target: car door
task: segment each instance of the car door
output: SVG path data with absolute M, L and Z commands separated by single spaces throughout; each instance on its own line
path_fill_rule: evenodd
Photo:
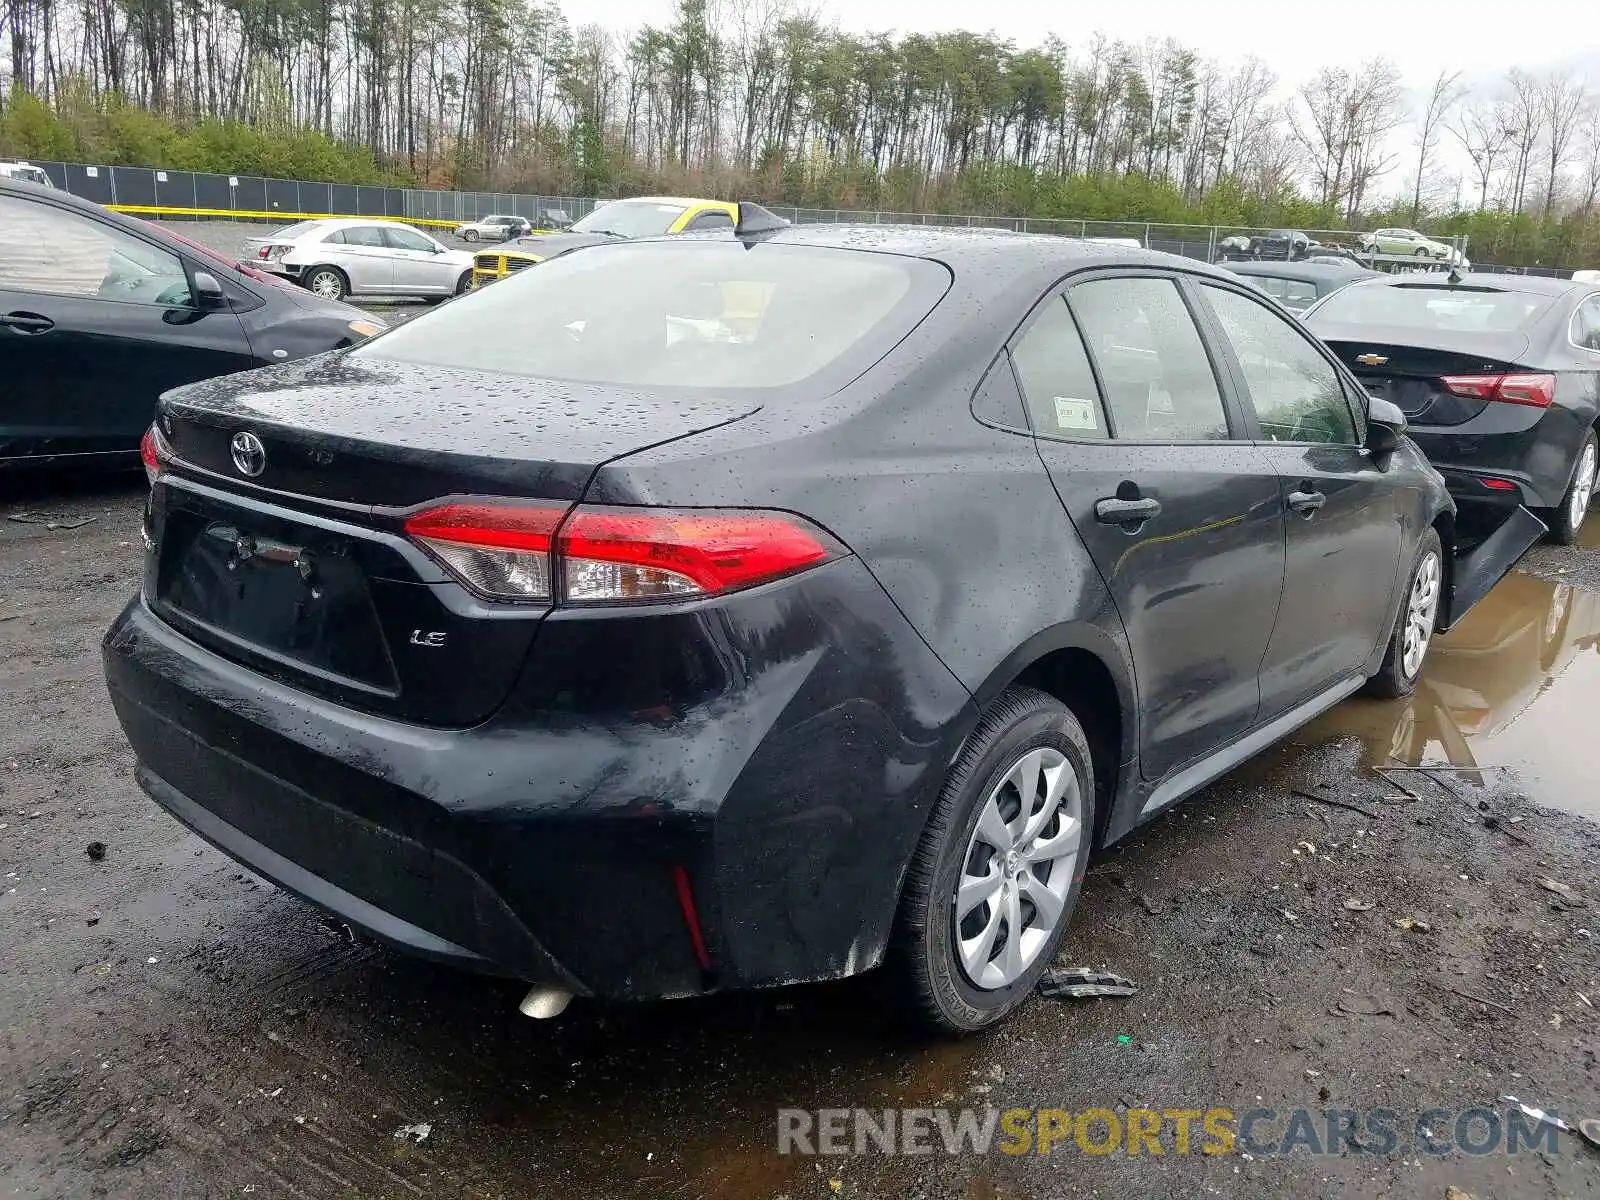
M 0 198 L 0 228 L 6 231 L 6 248 L 0 255 L 0 431 L 0 458 L 133 451 L 152 419 L 157 397 L 171 387 L 257 365 L 238 316 L 227 310 L 202 311 L 196 304 L 188 264 L 173 251 L 75 208 L 10 196 Z
M 395 293 L 422 294 L 449 294 L 453 290 L 459 273 L 451 264 L 447 263 L 436 244 L 416 231 L 399 226 L 389 226 L 381 230 L 393 260 Z M 504 232 L 504 226 L 497 229 L 497 237 Z
M 1392 478 L 1364 447 L 1364 417 L 1355 410 L 1356 390 L 1333 358 L 1306 332 L 1242 289 L 1208 281 L 1197 288 L 1214 318 L 1249 416 L 1257 423 L 1260 448 L 1278 479 L 1287 513 L 1284 596 L 1261 669 L 1263 715 L 1270 718 L 1359 672 L 1386 636 L 1400 574 L 1405 502 Z
M 1047 298 L 1009 349 L 1039 450 L 1062 504 L 1114 597 L 1128 636 L 1139 694 L 1141 763 L 1145 777 L 1156 780 L 1249 729 L 1259 709 L 1258 670 L 1278 608 L 1283 575 L 1284 518 L 1276 476 L 1229 403 L 1181 288 L 1171 275 L 1140 273 L 1095 276 Z
M 331 260 L 344 271 L 355 294 L 391 294 L 396 291 L 394 253 L 385 239 L 385 228 L 376 224 L 346 227 L 326 240 L 340 239 Z

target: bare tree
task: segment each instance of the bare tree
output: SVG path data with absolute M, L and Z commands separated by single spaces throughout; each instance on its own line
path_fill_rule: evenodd
M 1584 170 L 1581 212 L 1586 216 L 1594 214 L 1596 202 L 1600 197 L 1600 102 L 1592 102 L 1586 106 L 1584 115 L 1586 119 L 1582 161 Z
M 1300 89 L 1301 106 L 1292 112 L 1294 130 L 1310 158 L 1323 205 L 1342 205 L 1346 218 L 1354 217 L 1372 183 L 1393 168 L 1396 156 L 1385 152 L 1386 138 L 1402 120 L 1397 68 L 1382 59 L 1367 62 L 1354 74 L 1344 70 L 1324 69 Z
M 1456 126 L 1446 126 L 1459 142 L 1472 163 L 1479 190 L 1478 210 L 1483 210 L 1487 205 L 1488 189 L 1494 174 L 1496 164 L 1510 147 L 1514 136 L 1506 105 L 1479 102 L 1468 106 L 1462 113 Z
M 1520 212 L 1523 205 L 1533 156 L 1542 139 L 1543 129 L 1542 89 L 1534 78 L 1517 68 L 1512 68 L 1508 74 L 1508 85 L 1511 93 L 1507 106 L 1507 123 L 1514 156 L 1510 195 L 1510 211 Z
M 1459 82 L 1461 73 L 1441 71 L 1433 85 L 1424 108 L 1417 142 L 1418 158 L 1411 216 L 1412 225 L 1420 221 L 1422 193 L 1429 160 L 1436 145 L 1440 128 L 1460 96 Z
M 1543 211 L 1546 219 L 1551 215 L 1559 182 L 1560 170 L 1578 125 L 1584 102 L 1585 90 L 1583 82 L 1560 73 L 1553 73 L 1547 77 L 1539 91 L 1539 114 L 1547 136 L 1549 174 Z

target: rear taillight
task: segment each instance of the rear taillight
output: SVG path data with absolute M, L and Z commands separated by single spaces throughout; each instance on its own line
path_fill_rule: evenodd
M 406 533 L 428 549 L 469 588 L 491 598 L 522 601 L 549 601 L 552 597 L 551 549 L 553 537 L 567 510 L 565 505 L 464 502 L 451 502 L 414 514 L 405 521 Z
M 264 260 L 269 258 L 271 253 L 271 248 L 267 246 L 263 246 L 258 249 L 257 257 Z
M 486 501 L 449 502 L 412 515 L 405 523 L 406 531 L 472 590 L 493 599 L 603 604 L 694 598 L 721 594 L 764 583 L 838 557 L 845 550 L 801 517 L 773 511 L 684 510 L 583 506 L 566 513 L 564 506 Z
M 1440 381 L 1446 390 L 1458 396 L 1542 408 L 1548 408 L 1553 401 L 1556 381 L 1553 374 L 1518 373 L 1509 374 L 1456 375 L 1442 377 Z
M 152 425 L 145 432 L 140 443 L 140 456 L 149 482 L 153 485 L 170 456 L 166 446 L 156 426 Z

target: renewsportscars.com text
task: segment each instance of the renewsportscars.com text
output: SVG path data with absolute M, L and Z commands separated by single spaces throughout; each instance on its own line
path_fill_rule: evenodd
M 819 1155 L 1037 1154 L 1222 1155 L 1237 1153 L 1253 1156 L 1419 1153 L 1432 1155 L 1558 1152 L 1559 1131 L 1514 1108 L 1434 1108 L 1408 1115 L 1389 1109 L 1234 1109 L 1216 1106 L 1123 1109 L 1092 1107 L 1076 1111 L 1058 1108 L 802 1109 L 779 1109 L 777 1117 L 777 1149 L 780 1154 Z

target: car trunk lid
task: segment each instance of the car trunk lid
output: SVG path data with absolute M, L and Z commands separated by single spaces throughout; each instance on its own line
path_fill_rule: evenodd
M 1481 394 L 1461 394 L 1463 389 L 1454 390 L 1443 381 L 1463 377 L 1498 376 L 1528 371 L 1516 361 L 1527 350 L 1527 339 L 1520 336 L 1440 336 L 1429 346 L 1404 345 L 1352 335 L 1322 335 L 1325 343 L 1349 366 L 1370 393 L 1394 403 L 1414 426 L 1456 426 L 1480 414 L 1491 400 Z M 1480 393 L 1484 389 L 1468 388 L 1468 393 Z
M 542 603 L 494 604 L 470 594 L 403 531 L 406 514 L 445 496 L 498 496 L 576 504 L 601 463 L 741 418 L 759 407 L 747 401 L 650 402 L 638 394 L 467 371 L 452 371 L 336 354 L 182 388 L 162 399 L 158 420 L 166 463 L 152 491 L 146 594 L 158 615 L 213 651 L 355 708 L 431 724 L 468 725 L 487 717 L 509 692 L 548 606 Z

